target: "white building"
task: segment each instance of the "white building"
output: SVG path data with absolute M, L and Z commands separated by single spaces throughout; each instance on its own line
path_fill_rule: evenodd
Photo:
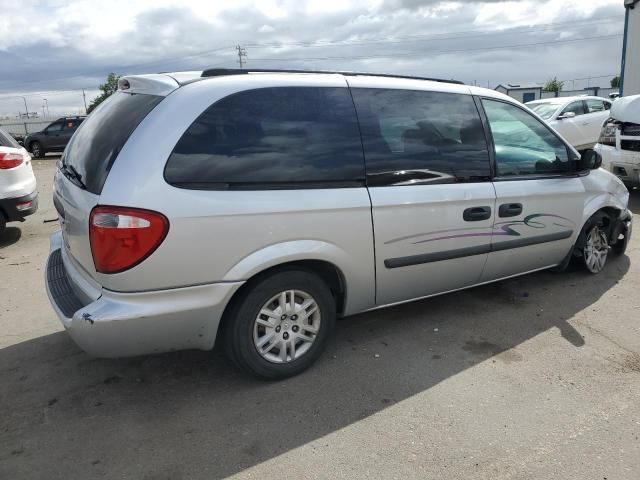
M 504 86 L 500 84 L 495 89 L 495 90 L 505 94 L 523 103 L 524 103 L 542 98 L 542 91 L 543 87 L 539 85 L 516 85 L 508 84 Z
M 625 24 L 623 46 L 620 90 L 620 94 L 626 96 L 640 94 L 640 0 L 625 0 L 624 4 L 626 8 Z

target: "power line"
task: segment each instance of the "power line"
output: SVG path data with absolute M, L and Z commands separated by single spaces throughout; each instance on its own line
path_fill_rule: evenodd
M 238 53 L 238 62 L 242 68 L 245 62 L 243 59 L 246 55 L 246 46 L 254 48 L 265 48 L 286 46 L 311 47 L 354 46 L 376 43 L 397 44 L 428 39 L 437 40 L 467 39 L 479 36 L 505 35 L 519 33 L 533 33 L 545 30 L 551 30 L 557 26 L 570 24 L 576 26 L 597 23 L 606 23 L 614 19 L 619 20 L 617 15 L 596 20 L 579 22 L 558 22 L 538 25 L 546 28 L 522 29 L 518 30 L 512 29 L 500 32 L 473 30 L 450 32 L 438 34 L 390 37 L 372 37 L 368 39 L 359 41 L 333 41 L 264 43 L 246 44 L 245 48 L 238 45 L 234 47 Z M 102 68 L 76 75 L 20 82 L 24 84 L 32 84 L 86 77 L 93 74 L 97 75 L 103 74 L 109 70 L 133 70 L 148 66 L 165 64 L 209 55 L 232 48 L 232 46 L 225 46 L 192 54 L 162 59 L 150 62 L 124 65 L 116 68 Z M 368 55 L 286 58 L 259 58 L 255 60 L 268 61 L 288 61 L 358 59 L 399 57 L 414 57 L 425 56 L 425 53 L 388 53 L 390 54 Z M 600 36 L 525 44 L 506 45 L 495 47 L 473 48 L 449 50 L 430 50 L 430 54 L 455 53 L 470 51 L 486 51 L 525 46 L 533 46 L 564 43 L 601 38 L 609 38 L 622 35 L 602 35 Z M 459 37 L 466 33 L 476 33 L 479 35 Z M 221 62 L 214 65 L 222 65 L 227 62 Z M 442 35 L 449 35 L 449 37 L 442 37 Z
M 559 22 L 536 25 L 534 29 L 512 29 L 499 32 L 495 32 L 484 30 L 472 30 L 449 32 L 437 34 L 426 34 L 391 37 L 371 37 L 367 39 L 358 41 L 331 41 L 262 43 L 245 44 L 244 51 L 246 57 L 246 47 L 259 48 L 264 48 L 284 46 L 298 46 L 303 48 L 312 47 L 339 46 L 354 46 L 381 43 L 395 44 L 426 39 L 441 40 L 462 39 L 458 36 L 468 33 L 476 33 L 480 36 L 504 35 L 518 33 L 534 33 L 538 31 L 551 30 L 556 26 L 569 25 L 577 26 L 598 23 L 605 23 L 615 20 L 621 20 L 623 17 L 611 16 L 596 20 L 577 22 L 573 21 L 567 22 Z M 97 69 L 76 75 L 51 78 L 40 80 L 23 81 L 22 84 L 32 84 L 86 77 L 92 74 L 101 75 L 108 71 L 133 69 L 137 69 L 148 66 L 161 65 L 209 55 L 233 48 L 237 50 L 238 46 L 227 45 L 191 54 L 161 59 L 150 62 L 130 64 L 114 67 Z M 474 38 L 472 35 L 461 38 Z M 538 30 L 538 26 L 545 27 Z M 442 37 L 442 35 L 449 35 L 449 37 Z M 223 62 L 216 65 L 224 64 Z
M 424 57 L 436 54 L 454 53 L 478 51 L 485 51 L 496 50 L 520 47 L 527 47 L 545 45 L 568 43 L 574 42 L 608 38 L 622 37 L 622 34 L 614 34 L 610 35 L 604 35 L 589 37 L 551 41 L 522 44 L 514 44 L 490 47 L 471 48 L 428 51 L 412 53 L 390 53 L 371 55 L 337 56 L 313 57 L 284 58 L 255 58 L 254 61 L 312 61 L 335 60 L 352 60 L 382 58 L 411 57 Z
M 465 39 L 486 36 L 505 35 L 521 33 L 536 33 L 542 31 L 554 30 L 557 26 L 570 24 L 574 26 L 582 26 L 594 24 L 602 24 L 611 22 L 614 20 L 620 21 L 624 18 L 616 16 L 614 17 L 603 17 L 602 19 L 580 22 L 560 22 L 536 25 L 533 27 L 507 29 L 500 31 L 474 30 L 448 32 L 436 34 L 426 34 L 402 36 L 372 37 L 362 40 L 320 41 L 307 42 L 303 41 L 291 42 L 259 43 L 244 44 L 248 47 L 255 48 L 273 48 L 289 46 L 297 46 L 302 48 L 336 46 L 353 46 L 380 43 L 394 44 L 420 41 L 425 39 L 434 40 Z M 460 36 L 468 33 L 476 33 L 477 35 Z M 545 28 L 537 28 L 539 26 Z

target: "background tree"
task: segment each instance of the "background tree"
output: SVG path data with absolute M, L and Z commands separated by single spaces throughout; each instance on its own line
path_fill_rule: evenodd
M 620 80 L 620 76 L 617 75 L 610 80 L 610 84 L 612 88 L 618 88 L 619 86 Z
M 97 106 L 105 100 L 111 95 L 116 92 L 118 86 L 118 82 L 119 76 L 112 72 L 108 75 L 105 83 L 100 85 L 99 89 L 103 92 L 95 98 L 90 104 L 87 110 L 87 113 L 91 113 Z
M 554 78 L 547 81 L 543 88 L 543 91 L 548 92 L 553 92 L 557 95 L 562 89 L 564 85 L 564 82 L 557 79 L 557 77 L 554 77 Z

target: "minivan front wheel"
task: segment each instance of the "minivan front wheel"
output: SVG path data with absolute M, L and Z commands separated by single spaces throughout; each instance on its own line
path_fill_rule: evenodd
M 596 215 L 586 224 L 581 234 L 582 240 L 581 258 L 583 264 L 588 271 L 594 274 L 600 273 L 604 269 L 610 249 L 605 221 L 606 217 L 602 215 Z
M 334 299 L 329 288 L 321 278 L 311 272 L 303 270 L 286 270 L 269 275 L 248 286 L 248 289 L 232 308 L 226 326 L 226 342 L 227 352 L 237 365 L 255 376 L 266 379 L 278 379 L 296 375 L 310 366 L 321 354 L 335 326 L 336 311 Z

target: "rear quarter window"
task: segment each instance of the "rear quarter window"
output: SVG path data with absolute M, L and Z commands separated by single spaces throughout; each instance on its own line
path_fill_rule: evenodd
M 355 186 L 357 182 L 364 182 L 364 162 L 355 109 L 347 88 L 319 87 L 277 87 L 249 90 L 228 96 L 211 105 L 186 131 L 175 147 L 168 160 L 165 170 L 165 178 L 168 183 L 183 188 L 206 189 L 226 189 L 303 188 Z
M 109 172 L 117 156 L 129 137 L 140 123 L 148 114 L 164 97 L 142 94 L 134 94 L 117 92 L 101 104 L 80 124 L 66 148 L 62 159 L 64 163 L 71 165 L 77 170 L 86 186 L 88 191 L 95 194 L 100 194 Z

